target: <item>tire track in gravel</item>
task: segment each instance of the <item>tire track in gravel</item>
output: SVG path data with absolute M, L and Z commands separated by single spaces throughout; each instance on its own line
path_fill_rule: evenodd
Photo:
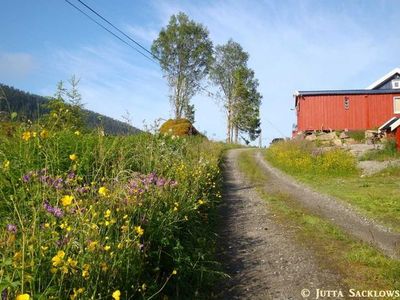
M 274 216 L 268 209 L 266 202 L 260 198 L 254 186 L 248 185 L 238 169 L 237 158 L 241 150 L 236 149 L 228 152 L 225 159 L 224 176 L 224 188 L 223 201 L 219 208 L 219 213 L 221 217 L 219 227 L 219 255 L 225 270 L 231 277 L 220 286 L 216 296 L 221 299 L 302 299 L 301 290 L 307 288 L 314 292 L 316 288 L 331 289 L 345 288 L 340 283 L 340 277 L 334 270 L 330 270 L 319 265 L 312 251 L 296 242 L 294 232 L 275 221 Z

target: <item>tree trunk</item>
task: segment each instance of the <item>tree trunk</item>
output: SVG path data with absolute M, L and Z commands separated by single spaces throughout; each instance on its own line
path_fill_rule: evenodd
M 238 128 L 236 125 L 234 128 L 234 141 L 237 145 L 238 143 Z
M 227 115 L 227 134 L 226 143 L 231 143 L 231 113 L 230 108 L 228 108 Z

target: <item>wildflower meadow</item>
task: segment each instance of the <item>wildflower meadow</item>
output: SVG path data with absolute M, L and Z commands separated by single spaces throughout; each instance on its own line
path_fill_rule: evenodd
M 56 130 L 29 123 L 15 125 L 0 133 L 0 299 L 154 299 L 206 297 L 207 291 L 214 281 L 221 276 L 218 265 L 214 260 L 215 240 L 213 229 L 215 218 L 215 206 L 221 197 L 220 190 L 221 182 L 220 163 L 223 146 L 209 142 L 203 138 L 178 137 L 156 134 L 144 133 L 132 136 L 107 136 L 100 130 L 89 133 L 66 129 Z

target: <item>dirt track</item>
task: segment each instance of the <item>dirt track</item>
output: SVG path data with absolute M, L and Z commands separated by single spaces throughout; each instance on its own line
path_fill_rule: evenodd
M 321 267 L 311 251 L 295 242 L 294 234 L 289 229 L 284 227 L 274 220 L 274 216 L 268 209 L 267 205 L 258 195 L 254 187 L 247 184 L 237 166 L 237 157 L 240 150 L 233 150 L 228 152 L 226 159 L 224 175 L 225 182 L 224 191 L 224 200 L 220 208 L 221 221 L 219 234 L 220 238 L 219 252 L 227 273 L 231 276 L 219 290 L 218 298 L 227 299 L 302 299 L 301 290 L 307 288 L 314 292 L 316 288 L 336 289 L 341 288 L 339 275 L 334 271 Z

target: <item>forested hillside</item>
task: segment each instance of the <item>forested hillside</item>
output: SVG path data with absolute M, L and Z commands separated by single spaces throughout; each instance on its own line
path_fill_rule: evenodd
M 46 106 L 49 100 L 48 98 L 23 91 L 17 89 L 0 83 L 0 112 L 16 112 L 19 119 L 24 120 L 35 120 L 49 112 L 49 110 Z M 89 110 L 84 109 L 85 120 L 85 124 L 88 129 L 92 129 L 102 125 L 106 134 L 118 135 L 133 134 L 140 132 L 140 130 L 128 124 Z

